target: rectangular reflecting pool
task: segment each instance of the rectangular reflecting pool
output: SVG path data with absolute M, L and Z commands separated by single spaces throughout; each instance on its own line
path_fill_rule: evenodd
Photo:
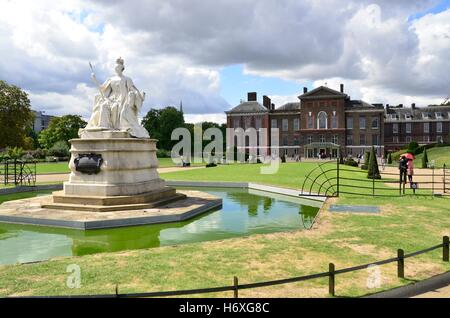
M 195 188 L 191 187 L 181 189 L 192 189 L 206 192 L 222 198 L 223 202 L 222 208 L 182 222 L 86 231 L 46 227 L 0 223 L 0 264 L 11 264 L 38 261 L 60 256 L 77 256 L 97 253 L 130 250 L 224 239 L 249 235 L 294 230 L 309 229 L 312 225 L 320 207 L 321 203 L 256 190 L 236 188 Z

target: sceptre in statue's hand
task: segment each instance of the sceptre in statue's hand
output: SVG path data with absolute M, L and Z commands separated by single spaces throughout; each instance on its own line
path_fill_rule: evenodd
M 96 77 L 93 67 L 90 61 L 89 64 L 89 65 L 92 72 L 91 74 L 91 78 L 93 82 L 94 82 L 98 89 L 102 97 L 103 98 L 107 100 L 108 100 L 105 96 Z

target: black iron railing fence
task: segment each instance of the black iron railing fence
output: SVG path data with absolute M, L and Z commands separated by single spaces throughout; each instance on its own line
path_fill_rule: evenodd
M 408 194 L 412 194 L 420 196 L 443 195 L 449 193 L 450 183 L 450 170 L 445 164 L 440 168 L 433 167 L 425 169 L 415 169 L 411 183 L 407 178 L 406 173 L 402 176 L 400 172 L 390 172 L 380 167 L 381 179 L 367 177 L 367 170 L 358 169 L 354 169 L 335 161 L 328 161 L 319 164 L 306 175 L 303 181 L 301 189 L 301 195 L 306 196 L 317 196 L 336 197 L 342 194 L 358 195 L 379 197 L 394 196 L 403 196 Z
M 235 298 L 239 297 L 239 290 L 265 287 L 304 281 L 321 278 L 328 277 L 329 295 L 335 297 L 336 281 L 336 275 L 357 271 L 368 268 L 375 265 L 382 265 L 397 262 L 397 274 L 398 278 L 405 278 L 405 259 L 426 253 L 442 248 L 442 260 L 449 263 L 449 236 L 443 236 L 442 243 L 431 247 L 407 254 L 406 255 L 403 249 L 398 249 L 397 256 L 387 259 L 371 263 L 356 266 L 342 269 L 337 269 L 333 263 L 329 263 L 329 268 L 327 272 L 313 274 L 282 279 L 260 282 L 243 284 L 239 284 L 238 276 L 233 278 L 233 285 L 208 288 L 204 288 L 183 290 L 154 292 L 130 293 L 120 293 L 116 284 L 116 292 L 112 294 L 84 295 L 56 296 L 36 296 L 33 298 L 130 298 L 184 296 L 184 295 L 205 294 L 232 291 Z
M 36 182 L 36 174 L 37 166 L 36 161 L 32 161 L 18 160 L 8 160 L 0 161 L 0 183 L 7 185 L 11 184 L 25 186 L 29 185 L 34 186 Z

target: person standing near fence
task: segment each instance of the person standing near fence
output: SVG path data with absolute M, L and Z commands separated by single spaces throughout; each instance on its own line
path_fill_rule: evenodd
M 407 172 L 408 180 L 410 184 L 411 185 L 412 185 L 413 179 L 414 169 L 413 160 L 411 159 L 407 159 Z
M 400 182 L 405 184 L 406 183 L 407 175 L 407 170 L 408 166 L 407 165 L 408 159 L 403 155 L 402 155 L 399 161 L 400 178 Z

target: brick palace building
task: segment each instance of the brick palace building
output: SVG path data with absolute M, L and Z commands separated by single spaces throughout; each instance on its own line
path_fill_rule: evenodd
M 411 141 L 416 141 L 420 144 L 448 141 L 450 129 L 450 106 L 439 106 L 417 107 L 413 104 L 410 109 L 399 105 L 394 107 L 380 104 L 371 104 L 361 100 L 353 100 L 344 91 L 344 85 L 341 83 L 339 91 L 323 86 L 318 87 L 308 92 L 307 88 L 303 88 L 303 94 L 298 97 L 299 101 L 291 102 L 276 108 L 268 96 L 263 96 L 263 104 L 259 103 L 255 92 L 248 93 L 248 98 L 232 109 L 225 112 L 227 116 L 227 128 L 244 128 L 267 129 L 264 145 L 271 146 L 270 136 L 272 128 L 278 128 L 280 152 L 289 157 L 299 156 L 308 158 L 317 157 L 321 154 L 331 157 L 337 157 L 340 150 L 344 156 L 362 154 L 374 146 L 379 157 L 386 151 L 400 149 Z M 263 150 L 258 155 L 268 154 L 268 150 Z M 249 148 L 247 139 L 245 147 Z

